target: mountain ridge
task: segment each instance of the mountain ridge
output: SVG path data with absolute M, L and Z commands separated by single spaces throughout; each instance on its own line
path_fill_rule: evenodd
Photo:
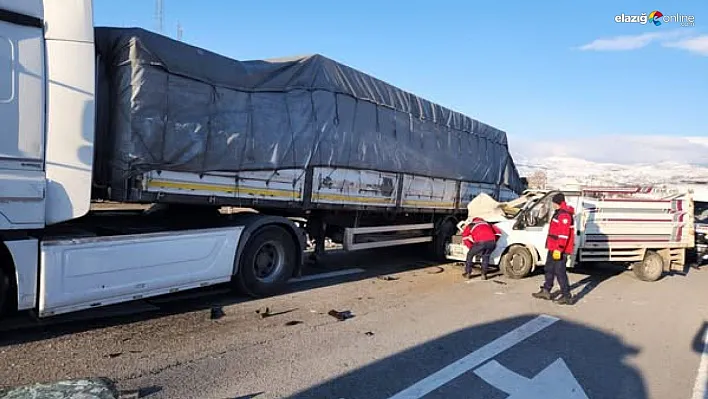
M 672 161 L 667 161 L 656 163 L 623 163 L 595 162 L 580 158 L 565 156 L 557 156 L 541 158 L 532 158 L 521 156 L 515 156 L 515 163 L 521 176 L 529 177 L 536 171 L 542 171 L 546 173 L 548 186 L 555 188 L 565 185 L 664 185 L 670 186 L 690 184 L 708 184 L 708 165 L 695 164 Z

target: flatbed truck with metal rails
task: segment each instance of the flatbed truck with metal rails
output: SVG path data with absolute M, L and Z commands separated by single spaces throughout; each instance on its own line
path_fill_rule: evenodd
M 528 190 L 509 204 L 501 204 L 478 208 L 468 217 L 485 216 L 502 231 L 502 235 L 493 254 L 490 263 L 498 266 L 503 273 L 513 279 L 524 278 L 546 263 L 545 243 L 552 213 L 551 198 L 558 192 L 564 193 L 567 203 L 575 209 L 575 227 L 576 235 L 574 253 L 568 257 L 567 268 L 581 264 L 613 263 L 627 265 L 638 278 L 644 281 L 657 281 L 666 273 L 674 271 L 683 272 L 688 256 L 696 245 L 694 204 L 692 194 L 687 192 L 661 192 L 650 187 L 581 187 L 573 189 L 553 190 Z M 468 250 L 462 243 L 460 232 L 468 221 L 462 221 L 458 226 L 458 232 L 447 246 L 449 260 L 464 261 Z M 502 212 L 503 207 L 513 204 L 514 212 Z
M 143 169 L 129 177 L 121 187 L 97 186 L 95 175 L 111 167 L 99 150 L 107 145 L 97 119 L 108 111 L 98 98 L 100 59 L 95 48 L 92 4 L 91 0 L 0 0 L 0 235 L 0 306 L 4 311 L 34 310 L 39 318 L 222 283 L 231 283 L 255 298 L 280 293 L 289 279 L 302 272 L 306 234 L 316 237 L 316 254 L 322 254 L 325 235 L 342 244 L 347 251 L 398 245 L 428 244 L 432 256 L 445 259 L 445 245 L 454 233 L 456 223 L 464 217 L 464 205 L 479 192 L 485 192 L 502 201 L 516 196 L 500 175 L 497 183 L 423 176 L 403 170 L 395 172 L 317 164 L 268 170 L 209 171 L 202 173 L 166 168 Z M 157 204 L 146 210 L 95 210 L 92 202 L 116 199 L 127 204 Z M 203 56 L 206 52 L 142 33 L 146 41 L 155 41 Z M 256 212 L 221 212 L 223 207 L 251 208 Z M 458 117 L 436 105 L 435 109 L 454 123 Z M 511 159 L 502 174 L 517 173 Z M 295 223 L 294 218 L 306 218 L 305 226 Z M 186 85 L 188 78 L 169 77 Z M 215 64 L 234 63 L 222 60 Z

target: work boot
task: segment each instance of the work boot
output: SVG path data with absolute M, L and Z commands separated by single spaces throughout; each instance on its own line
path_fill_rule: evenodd
M 487 275 L 486 271 L 483 271 L 481 275 L 481 279 L 483 280 L 487 280 Z
M 538 299 L 551 300 L 551 293 L 547 290 L 545 288 L 541 288 L 539 292 L 535 293 L 532 294 L 533 297 Z
M 465 271 L 462 275 L 463 278 L 468 279 L 470 278 L 470 273 L 466 272 Z
M 557 304 L 562 305 L 572 305 L 573 303 L 573 299 L 571 295 L 567 294 L 566 295 L 562 295 L 556 302 Z

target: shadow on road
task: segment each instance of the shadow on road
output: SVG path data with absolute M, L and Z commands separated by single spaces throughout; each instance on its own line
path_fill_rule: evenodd
M 708 322 L 703 322 L 701 327 L 696 334 L 692 342 L 692 350 L 697 353 L 702 354 L 706 349 L 706 335 L 708 328 Z
M 591 265 L 583 265 L 569 270 L 569 277 L 580 275 L 585 275 L 582 279 L 570 285 L 571 292 L 577 302 L 581 300 L 606 280 L 624 273 L 627 269 L 620 266 L 609 264 L 595 264 Z M 560 296 L 559 289 L 552 294 L 554 299 Z
M 248 394 L 250 395 L 241 396 L 233 398 L 234 399 L 255 399 L 262 394 L 264 393 L 262 392 L 258 392 L 260 393 Z M 229 397 L 228 399 L 230 399 Z
M 315 398 L 382 399 L 389 398 L 414 384 L 465 357 L 465 361 L 428 380 L 428 393 L 425 399 L 442 398 L 452 399 L 474 397 L 493 399 L 517 398 L 502 389 L 525 383 L 539 374 L 554 375 L 547 387 L 566 381 L 576 379 L 589 398 L 648 398 L 645 385 L 639 372 L 628 364 L 628 358 L 637 354 L 638 350 L 628 346 L 618 337 L 587 326 L 560 320 L 495 356 L 489 356 L 492 341 L 536 318 L 534 314 L 466 328 L 414 347 L 298 393 L 290 398 L 296 399 Z M 474 372 L 482 366 L 489 366 L 492 359 L 497 371 L 499 364 L 510 371 L 503 387 L 491 383 Z M 559 376 L 558 370 L 548 371 L 559 362 L 564 362 L 570 373 Z M 551 394 L 546 397 L 564 397 Z M 460 372 L 454 373 L 456 367 Z
M 0 347 L 26 343 L 102 328 L 160 318 L 177 314 L 228 306 L 249 301 L 251 299 L 231 290 L 231 285 L 226 284 L 207 288 L 191 290 L 180 293 L 160 296 L 137 301 L 42 319 L 37 318 L 30 314 L 24 313 L 0 320 Z M 299 282 L 291 284 L 282 295 L 362 280 L 379 275 L 386 275 L 408 270 L 414 270 L 440 265 L 440 263 L 424 260 L 424 248 L 416 247 L 387 248 L 347 253 L 340 251 L 330 251 L 317 266 L 304 266 L 303 275 L 317 274 L 346 269 L 359 268 L 365 272 L 336 277 Z
M 708 322 L 703 321 L 703 323 L 697 332 L 691 344 L 691 348 L 694 352 L 698 353 L 701 358 L 700 362 L 703 362 L 702 356 L 708 356 Z M 694 397 L 697 397 L 697 394 L 701 388 L 706 392 L 708 392 L 708 381 L 705 381 L 705 386 L 701 387 L 699 381 L 702 381 L 700 374 L 697 378 L 696 386 L 694 388 Z M 699 373 L 704 373 L 705 371 L 699 365 Z

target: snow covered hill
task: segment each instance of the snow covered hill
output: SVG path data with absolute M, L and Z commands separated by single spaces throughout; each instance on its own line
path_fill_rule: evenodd
M 663 162 L 655 164 L 622 164 L 594 162 L 578 158 L 568 157 L 549 157 L 538 159 L 515 156 L 514 159 L 521 176 L 529 177 L 535 171 L 540 170 L 546 173 L 549 187 L 558 187 L 568 185 L 651 185 L 684 186 L 703 185 L 708 184 L 708 167 L 676 162 Z
M 537 169 L 546 172 L 548 186 L 553 187 L 568 185 L 635 185 L 700 186 L 708 187 L 708 136 L 648 135 L 612 135 L 579 137 L 569 136 L 560 140 L 547 137 L 537 137 L 518 135 L 509 138 L 510 146 L 514 160 L 522 175 L 528 177 Z

